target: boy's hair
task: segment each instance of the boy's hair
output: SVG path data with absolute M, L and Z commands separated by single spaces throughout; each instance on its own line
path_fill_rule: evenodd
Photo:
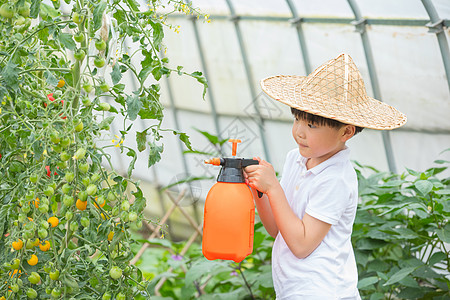
M 336 120 L 323 117 L 305 112 L 291 107 L 291 113 L 296 117 L 301 120 L 304 120 L 313 124 L 335 128 L 340 128 L 346 124 Z M 355 135 L 363 130 L 363 127 L 361 127 L 355 126 Z

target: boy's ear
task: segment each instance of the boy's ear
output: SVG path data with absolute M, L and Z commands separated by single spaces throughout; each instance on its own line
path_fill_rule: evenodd
M 342 141 L 345 142 L 355 135 L 356 129 L 357 128 L 353 125 L 349 125 L 348 124 L 344 125 L 342 136 Z

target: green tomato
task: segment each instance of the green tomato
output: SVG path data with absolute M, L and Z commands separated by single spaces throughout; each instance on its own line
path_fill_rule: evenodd
M 30 10 L 31 4 L 27 2 L 24 2 L 23 5 L 19 6 L 17 12 L 22 16 L 26 18 L 28 18 L 30 15 Z
M 105 292 L 102 297 L 102 300 L 110 300 L 112 296 L 111 295 L 109 292 Z
M 58 133 L 56 132 L 52 132 L 50 136 L 51 141 L 55 144 L 58 144 L 60 141 L 60 137 Z
M 28 281 L 33 284 L 37 284 L 41 280 L 40 275 L 36 272 L 31 272 L 31 273 L 28 277 Z
M 91 106 L 92 102 L 91 101 L 88 97 L 83 97 L 82 100 L 83 105 L 87 107 Z M 83 87 L 88 94 L 91 90 L 92 92 L 92 85 L 89 84 L 90 87 Z
M 73 172 L 67 172 L 65 175 L 65 180 L 70 183 L 71 182 L 74 180 L 74 176 L 75 177 Z
M 80 132 L 84 129 L 82 128 L 84 127 L 82 122 L 81 121 L 77 121 L 79 122 L 75 125 L 75 128 L 74 128 L 76 132 Z
M 116 280 L 120 278 L 122 275 L 122 269 L 118 268 L 120 267 L 114 266 L 110 269 L 109 274 L 111 278 Z
M 41 228 L 48 229 L 50 225 L 49 224 L 46 220 L 42 220 L 40 223 Z
M 58 280 L 60 274 L 59 270 L 55 270 L 55 271 L 49 273 L 49 275 L 50 279 L 55 281 Z
M 104 58 L 100 56 L 96 56 L 94 60 L 94 65 L 99 68 L 103 67 L 105 64 L 105 60 Z
M 89 184 L 86 190 L 88 195 L 92 196 L 93 195 L 97 193 L 97 189 L 98 190 L 96 185 L 94 184 Z
M 11 287 L 9 288 L 13 291 L 12 292 L 16 293 L 19 291 L 19 287 L 18 284 L 13 284 L 9 286 Z
M 34 242 L 30 239 L 27 240 L 25 245 L 26 249 L 32 249 L 34 246 Z
M 83 61 L 85 57 L 86 54 L 84 50 L 80 49 L 77 49 L 74 53 L 74 58 L 79 61 Z
M 75 152 L 74 157 L 74 159 L 79 160 L 84 158 L 86 153 L 86 149 L 84 148 L 80 148 Z
M 45 239 L 48 235 L 48 231 L 46 229 L 42 228 L 41 227 L 38 231 L 38 235 L 41 239 Z
M 99 87 L 101 91 L 105 93 L 109 91 L 110 87 L 109 86 L 106 82 L 102 82 Z M 102 110 L 104 110 L 103 108 Z M 101 106 L 101 103 L 100 104 Z
M 64 195 L 63 200 L 63 204 L 67 207 L 69 207 L 73 205 L 74 203 L 74 198 L 70 195 Z
M 99 106 L 102 111 L 109 111 L 111 107 L 110 104 L 106 103 L 100 103 Z
M 101 40 L 97 40 L 95 43 L 95 46 L 97 50 L 102 51 L 106 49 L 106 43 L 103 39 L 99 39 Z
M 98 181 L 101 177 L 101 175 L 97 173 L 94 173 L 91 177 L 91 182 L 95 182 L 94 183 Z
M 40 212 L 45 214 L 46 213 L 49 211 L 49 205 L 47 204 L 40 204 L 38 209 L 39 211 Z
M 90 223 L 90 220 L 86 217 L 82 217 L 80 220 L 81 225 L 84 227 L 89 227 Z
M 48 286 L 47 286 L 45 290 L 46 294 L 50 295 L 52 291 L 52 288 Z
M 85 39 L 85 38 L 84 34 L 81 31 L 77 32 L 74 36 L 74 40 L 77 42 L 82 43 Z
M 132 222 L 136 221 L 138 217 L 138 216 L 136 212 L 130 212 L 128 218 L 129 216 L 129 221 Z
M 88 177 L 83 177 L 82 180 L 82 184 L 87 187 L 90 183 L 90 178 Z
M 71 143 L 71 142 L 70 138 L 66 137 L 66 138 L 61 139 L 60 144 L 62 147 L 67 148 Z
M 73 217 L 73 213 L 72 211 L 68 211 L 65 213 L 65 217 L 67 221 L 71 220 Z
M 125 300 L 126 298 L 125 294 L 124 294 L 120 292 L 116 295 L 116 300 Z
M 54 193 L 54 188 L 50 186 L 49 186 L 44 190 L 44 194 L 49 197 L 53 195 Z
M 61 151 L 60 158 L 63 162 L 64 162 L 69 160 L 70 158 L 70 156 L 67 152 L 63 151 L 62 153 Z
M 11 268 L 15 270 L 19 268 L 20 264 L 20 259 L 16 258 L 17 259 L 14 259 L 11 265 Z
M 68 194 L 71 192 L 72 188 L 69 184 L 68 185 L 67 183 L 63 185 L 62 188 L 62 192 L 67 195 Z
M 26 293 L 28 298 L 33 299 L 37 298 L 37 292 L 32 288 L 28 288 L 28 289 Z
M 80 24 L 83 20 L 83 16 L 78 13 L 79 12 L 74 12 L 72 15 L 72 21 L 77 24 Z
M 85 191 L 80 191 L 78 194 L 78 199 L 79 199 L 84 202 L 87 201 L 88 195 L 89 194 Z
M 129 200 L 124 200 L 121 204 L 121 209 L 124 211 L 128 211 L 130 207 L 130 205 L 128 201 Z
M 14 17 L 14 5 L 11 3 L 5 3 L 1 6 L 0 7 L 0 16 L 4 17 L 5 18 L 10 19 Z
M 38 179 L 38 175 L 36 174 L 32 174 L 29 179 L 31 179 L 29 180 L 33 183 L 36 183 Z
M 70 226 L 69 226 L 71 231 L 74 232 L 76 232 L 77 231 L 79 226 L 77 222 L 76 221 L 72 221 L 70 224 Z
M 56 287 L 54 288 L 53 289 L 51 293 L 51 296 L 54 298 L 59 298 L 61 296 L 61 292 L 60 288 Z
M 22 212 L 26 214 L 30 212 L 31 209 L 29 205 L 26 205 L 22 207 L 21 210 Z

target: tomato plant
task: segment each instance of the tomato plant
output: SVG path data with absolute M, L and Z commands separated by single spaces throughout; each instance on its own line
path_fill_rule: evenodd
M 166 58 L 160 58 L 165 30 L 174 28 L 166 22 L 169 14 L 181 11 L 195 15 L 200 13 L 182 1 L 170 1 L 164 3 L 164 13 L 158 13 L 163 3 L 152 1 L 144 7 L 134 0 L 65 0 L 65 9 L 59 10 L 60 0 L 51 0 L 51 6 L 39 0 L 0 0 L 0 293 L 0 299 L 52 298 L 59 299 L 106 299 L 114 297 L 121 299 L 148 298 L 149 294 L 141 272 L 137 267 L 128 265 L 133 257 L 130 229 L 142 226 L 142 214 L 146 202 L 138 183 L 130 179 L 139 153 L 149 148 L 148 167 L 156 163 L 161 159 L 163 132 L 173 132 L 190 148 L 189 136 L 178 131 L 162 128 L 163 110 L 160 101 L 160 79 L 171 74 L 188 75 L 204 85 L 203 98 L 207 84 L 200 72 L 185 73 L 180 65 L 171 69 Z M 130 161 L 126 176 L 116 174 L 108 150 L 118 146 Z M 137 118 L 150 120 L 152 125 L 136 134 L 131 130 Z M 135 90 L 126 89 L 122 78 L 125 73 L 130 74 L 138 85 Z M 99 144 L 99 140 L 110 135 L 117 136 L 118 142 L 109 145 Z M 131 138 L 136 139 L 137 151 L 123 142 Z M 125 38 L 133 50 L 131 55 L 123 51 Z M 143 55 L 137 66 L 134 62 L 136 54 Z M 120 120 L 115 127 L 110 126 L 118 115 Z M 118 132 L 110 133 L 110 128 L 119 128 Z

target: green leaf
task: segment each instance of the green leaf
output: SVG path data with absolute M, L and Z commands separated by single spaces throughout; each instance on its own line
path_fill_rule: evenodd
M 363 289 L 369 286 L 373 285 L 379 281 L 378 277 L 377 276 L 374 276 L 370 277 L 364 278 L 358 281 L 357 289 Z
M 390 277 L 390 279 L 382 286 L 387 286 L 396 283 L 404 278 L 413 272 L 416 268 L 417 267 L 407 267 L 409 268 L 404 268 L 400 270 L 396 273 Z
M 450 243 L 450 223 L 447 223 L 444 227 L 436 230 L 436 232 L 440 240 L 446 243 Z
M 99 128 L 104 128 L 110 126 L 110 125 L 113 121 L 115 117 L 113 116 L 109 116 L 111 117 L 108 117 L 102 120 L 99 124 Z
M 448 257 L 447 256 L 445 253 L 441 252 L 435 252 L 429 259 L 428 264 L 431 266 L 444 260 Z
M 93 17 L 94 25 L 93 30 L 94 32 L 101 28 L 102 22 L 103 14 L 107 6 L 107 3 L 103 1 L 102 1 L 96 5 L 93 12 Z
M 72 34 L 66 33 L 62 33 L 58 35 L 59 40 L 64 47 L 73 51 L 75 50 L 76 46 L 75 42 L 72 37 Z
M 146 149 L 147 135 L 147 130 L 145 130 L 141 132 L 136 132 L 136 140 L 139 153 L 140 152 L 144 151 Z
M 189 150 L 193 151 L 190 140 L 189 141 L 189 136 L 185 133 L 177 131 L 174 130 L 173 132 L 176 136 L 177 134 L 179 138 Z
M 132 149 L 128 149 L 127 156 L 133 157 L 129 165 L 127 172 L 128 178 L 131 178 L 132 171 L 134 168 L 137 158 L 136 152 Z
M 44 72 L 44 77 L 46 78 L 46 82 L 50 85 L 52 86 L 56 86 L 57 85 L 59 81 L 53 74 L 53 73 L 47 70 L 45 71 Z
M 40 8 L 41 0 L 33 0 L 31 1 L 30 14 L 30 18 L 34 19 L 37 18 L 38 15 L 40 11 Z
M 120 81 L 122 77 L 122 72 L 121 74 L 119 63 L 116 62 L 111 73 L 111 78 L 114 85 L 118 84 Z
M 189 74 L 193 77 L 196 78 L 199 83 L 203 84 L 204 87 L 202 95 L 203 99 L 205 99 L 206 92 L 208 85 L 206 78 L 204 77 L 203 76 L 202 72 L 197 72 L 199 71 Z
M 141 11 L 139 9 L 138 3 L 134 0 L 126 0 L 126 2 L 131 9 L 137 12 Z
M 203 258 L 193 263 L 193 264 L 188 270 L 186 273 L 185 280 L 185 285 L 192 285 L 194 281 L 195 281 L 206 275 L 215 269 L 221 266 L 223 266 L 224 263 L 220 261 L 209 261 Z
M 433 185 L 430 181 L 426 180 L 418 180 L 414 185 L 418 190 L 421 194 L 425 196 L 426 195 L 432 190 L 433 186 Z
M 161 160 L 161 154 L 163 151 L 163 146 L 159 146 L 154 143 L 149 143 L 149 149 L 148 166 L 149 168 L 153 165 Z
M 137 95 L 129 96 L 129 94 L 126 100 L 127 106 L 127 112 L 130 120 L 133 121 L 137 118 L 139 112 L 142 106 L 142 104 L 139 97 Z
M 440 189 L 442 190 L 437 190 L 435 193 L 439 195 L 450 195 L 450 189 Z
M 155 23 L 150 21 L 150 25 L 152 26 L 153 32 L 153 45 L 155 49 L 159 51 L 161 43 L 164 37 L 164 33 L 163 28 L 161 23 Z
M 17 64 L 14 64 L 10 59 L 6 65 L 3 70 L 1 74 L 4 79 L 5 83 L 8 84 L 11 89 L 16 90 L 19 88 L 18 83 L 19 69 Z

